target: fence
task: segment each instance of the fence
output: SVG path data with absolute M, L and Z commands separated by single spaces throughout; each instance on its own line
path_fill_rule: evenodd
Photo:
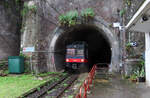
M 84 81 L 80 88 L 79 92 L 76 96 L 76 98 L 87 98 L 87 91 L 90 91 L 90 86 L 92 83 L 93 79 L 95 75 L 95 70 L 96 72 L 97 65 L 94 65 L 89 73 L 87 77 Z

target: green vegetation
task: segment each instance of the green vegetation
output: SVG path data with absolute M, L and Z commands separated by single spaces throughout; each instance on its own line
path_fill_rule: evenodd
M 140 77 L 145 77 L 145 66 L 144 65 L 145 63 L 143 59 L 141 59 L 139 63 L 136 67 L 137 68 L 135 68 L 131 71 L 133 72 L 131 76 L 130 77 L 131 80 L 134 80 Z
M 137 78 L 138 77 L 134 74 L 133 73 L 130 77 L 131 80 L 136 80 Z
M 11 75 L 3 77 L 0 77 L 0 98 L 14 98 L 18 97 L 34 88 L 35 88 L 39 91 L 42 89 L 39 87 L 38 86 L 48 81 L 49 81 L 48 85 L 49 85 L 53 82 L 59 81 L 60 77 L 63 76 L 63 73 L 49 72 L 47 73 L 37 74 L 40 76 L 35 76 L 31 74 L 15 75 Z
M 125 0 L 126 4 L 129 6 L 131 6 L 131 0 Z
M 0 63 L 0 76 L 4 76 L 8 75 L 8 71 L 7 68 L 8 70 L 7 66 L 8 68 L 7 63 L 9 61 L 5 60 L 1 60 Z
M 21 53 L 18 55 L 24 57 L 24 59 L 26 59 L 30 58 L 30 57 L 22 53 Z
M 73 95 L 69 95 L 68 98 L 73 98 Z
M 122 18 L 125 13 L 127 11 L 124 9 L 122 9 L 119 14 L 120 14 L 120 15 Z
M 6 60 L 2 60 L 1 62 L 0 60 L 0 66 L 2 66 L 6 65 L 7 61 Z
M 134 74 L 138 77 L 145 77 L 145 66 L 144 65 L 145 63 L 143 59 L 142 58 L 139 64 L 139 65 L 136 66 L 138 67 L 133 70 L 133 74 Z
M 55 77 L 54 80 L 55 81 L 59 81 L 59 78 Z
M 36 87 L 41 84 L 46 82 L 46 78 L 45 80 L 39 80 L 34 77 L 35 76 L 29 75 L 18 75 L 20 76 L 16 75 L 18 76 L 10 76 L 4 77 L 0 77 L 0 98 L 14 98 L 20 96 L 24 93 L 35 87 Z
M 88 20 L 89 18 L 93 18 L 95 15 L 94 10 L 92 8 L 89 8 L 85 9 L 81 11 L 81 15 L 79 15 L 78 11 L 74 10 L 76 11 L 70 11 L 66 13 L 61 15 L 58 17 L 60 26 L 68 26 L 69 27 L 74 26 L 81 23 L 82 22 L 77 21 L 80 19 L 81 16 L 81 20 L 84 19 L 84 20 Z
M 4 73 L 6 75 L 10 74 L 9 73 L 9 71 L 8 70 L 4 70 L 3 74 Z
M 70 92 L 67 90 L 65 90 L 65 93 Z
M 20 0 L 15 0 L 15 2 L 18 6 L 20 2 Z
M 41 88 L 39 87 L 37 89 L 39 92 Z
M 54 72 L 48 72 L 46 73 L 41 73 L 36 76 L 40 77 L 44 77 L 50 75 L 64 75 L 66 73 Z
M 69 73 L 62 73 L 63 76 L 67 75 Z
M 22 49 L 19 51 L 21 51 L 19 55 L 20 56 L 24 57 L 24 63 L 25 69 L 25 73 L 29 73 L 30 71 L 30 63 L 29 59 L 30 57 L 22 53 Z
M 130 52 L 131 50 L 131 46 L 132 46 L 130 42 L 126 44 L 126 48 L 127 52 Z
M 78 12 L 76 11 L 71 11 L 69 12 L 68 12 L 65 14 L 60 15 L 59 18 L 59 23 L 64 26 L 67 25 L 70 27 L 71 26 L 73 26 L 77 24 L 77 22 Z
M 24 16 L 28 13 L 29 13 L 30 10 L 32 13 L 36 13 L 37 9 L 38 8 L 34 5 L 29 6 L 28 3 L 24 3 L 24 6 L 22 12 L 21 10 L 21 15 Z
M 94 10 L 92 8 L 88 8 L 81 11 L 81 16 L 87 18 L 85 19 L 89 18 L 93 18 L 95 15 Z
M 69 85 L 65 83 L 62 85 L 66 86 Z

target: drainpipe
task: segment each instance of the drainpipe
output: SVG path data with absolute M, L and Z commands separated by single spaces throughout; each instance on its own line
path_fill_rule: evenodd
M 150 85 L 150 36 L 149 32 L 146 32 L 145 35 L 145 67 L 146 79 L 146 83 L 149 87 Z

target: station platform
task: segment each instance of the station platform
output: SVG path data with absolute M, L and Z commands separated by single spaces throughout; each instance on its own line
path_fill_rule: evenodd
M 90 94 L 88 94 L 87 98 L 150 98 L 150 88 L 149 88 L 144 84 L 146 83 L 132 83 L 132 82 L 128 80 L 124 80 L 120 74 L 119 73 L 117 74 L 112 75 L 107 73 L 108 72 L 104 73 L 100 71 L 98 71 L 97 73 L 96 71 L 95 79 L 93 81 L 93 85 L 91 89 L 90 90 Z

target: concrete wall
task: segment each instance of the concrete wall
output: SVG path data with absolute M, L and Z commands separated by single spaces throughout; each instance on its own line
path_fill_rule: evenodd
M 118 37 L 118 31 L 113 30 L 111 27 L 112 22 L 115 22 L 119 20 L 117 10 L 120 9 L 121 11 L 122 4 L 122 0 L 54 0 L 44 0 L 38 1 L 40 0 L 34 0 L 35 4 L 37 7 L 37 9 L 36 18 L 30 17 L 32 19 L 37 22 L 32 24 L 33 28 L 33 29 L 28 32 L 27 31 L 28 27 L 30 30 L 30 27 L 26 26 L 29 24 L 26 24 L 25 28 L 27 29 L 24 31 L 23 36 L 26 36 L 25 39 L 27 38 L 30 39 L 31 42 L 28 41 L 30 40 L 22 40 L 22 45 L 23 47 L 30 46 L 35 46 L 36 48 L 37 53 L 34 53 L 34 55 L 39 55 L 34 59 L 36 59 L 38 63 L 34 65 L 39 67 L 38 71 L 43 71 L 47 70 L 49 71 L 53 71 L 57 70 L 50 64 L 55 62 L 53 57 L 51 57 L 52 52 L 53 52 L 50 46 L 52 42 L 51 43 L 53 37 L 58 33 L 54 30 L 58 30 L 56 29 L 58 26 L 58 16 L 63 13 L 67 12 L 71 10 L 76 10 L 80 11 L 85 8 L 93 8 L 96 14 L 96 17 L 101 17 L 99 23 L 100 24 L 104 21 L 107 25 L 107 27 L 108 31 L 105 29 L 107 33 L 110 30 L 111 33 L 109 34 L 114 33 L 111 35 L 115 35 L 116 36 L 115 40 L 118 41 L 113 43 L 118 43 L 119 38 Z M 28 4 L 32 4 L 33 2 L 32 0 L 28 2 Z M 49 69 L 44 67 L 48 65 L 49 67 Z M 103 24 L 100 29 L 101 29 L 105 26 Z M 118 49 L 114 50 L 117 51 L 117 50 Z M 39 52 L 42 51 L 44 52 Z M 32 42 L 31 40 L 32 38 Z
M 19 32 L 20 34 L 19 27 L 21 26 L 19 26 L 21 22 L 20 20 L 21 20 L 18 13 L 19 13 L 16 9 L 16 8 L 18 5 L 12 0 L 4 1 L 6 0 L 1 0 L 0 3 L 0 60 L 5 59 L 7 59 L 8 56 L 12 56 L 19 55 L 20 43 L 20 39 Z M 21 7 L 18 7 L 18 11 L 20 8 Z

